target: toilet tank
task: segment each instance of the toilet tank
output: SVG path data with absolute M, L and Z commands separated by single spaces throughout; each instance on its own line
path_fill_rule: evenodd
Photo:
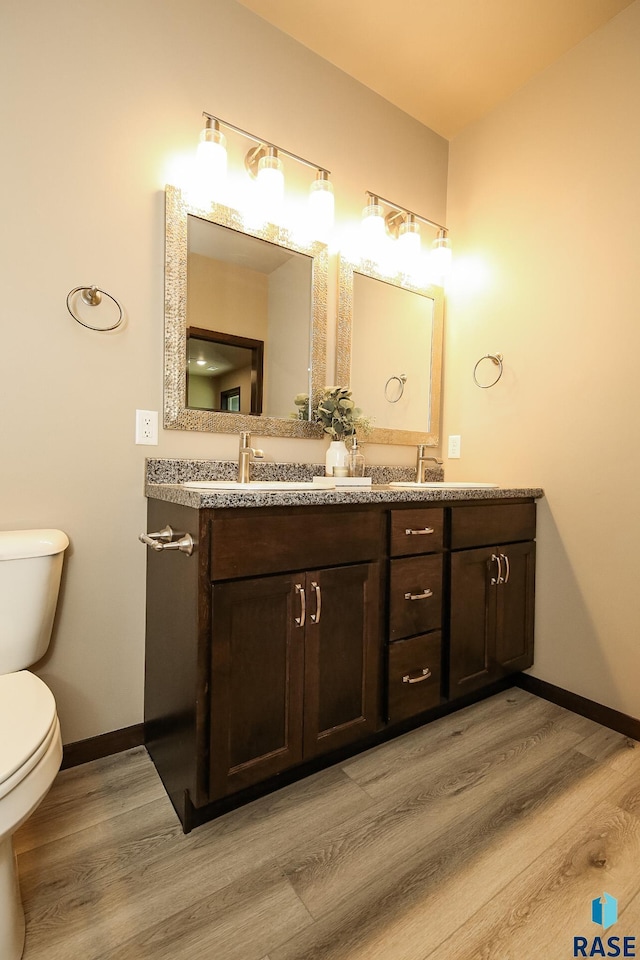
M 45 653 L 49 644 L 59 589 L 64 552 L 69 542 L 65 533 L 54 529 L 0 531 L 0 675 L 24 669 L 38 661 Z

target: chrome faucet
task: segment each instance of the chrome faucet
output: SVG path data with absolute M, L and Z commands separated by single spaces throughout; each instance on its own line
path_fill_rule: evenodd
M 426 444 L 417 444 L 417 450 L 416 473 L 416 483 L 425 483 L 425 473 L 428 463 L 432 462 L 439 466 L 443 465 L 443 461 L 435 457 L 426 455 L 427 448 Z
M 237 479 L 239 483 L 248 484 L 250 479 L 250 465 L 252 458 L 257 459 L 263 459 L 264 455 L 263 451 L 259 449 L 255 449 L 250 446 L 251 440 L 251 436 L 250 432 L 241 432 L 240 437 Z

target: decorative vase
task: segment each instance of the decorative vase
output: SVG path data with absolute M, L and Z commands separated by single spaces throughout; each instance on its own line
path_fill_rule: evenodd
M 348 452 L 343 440 L 332 440 L 327 449 L 325 459 L 325 472 L 326 476 L 333 476 L 335 467 L 348 469 Z

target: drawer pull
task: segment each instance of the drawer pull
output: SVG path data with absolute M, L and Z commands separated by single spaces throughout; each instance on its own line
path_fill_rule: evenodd
M 311 614 L 311 622 L 316 624 L 320 622 L 321 613 L 322 605 L 321 590 L 320 585 L 316 582 L 312 582 L 311 587 L 315 591 L 316 599 L 316 610 L 314 614 Z
M 419 529 L 405 529 L 405 535 L 429 535 L 434 533 L 435 529 L 431 527 L 427 527 Z
M 306 600 L 304 587 L 300 584 L 296 584 L 295 587 L 296 593 L 300 595 L 300 616 L 295 618 L 295 624 L 299 627 L 304 627 L 306 616 Z
M 497 573 L 498 573 L 497 577 L 491 577 L 491 585 L 501 585 L 504 581 L 502 574 L 502 566 L 501 557 L 505 555 L 498 555 L 492 554 L 491 561 L 497 562 L 497 566 L 498 568 Z
M 503 583 L 506 584 L 509 582 L 510 572 L 510 565 L 508 556 L 505 554 L 500 554 L 501 558 L 505 561 L 505 575 L 503 579 Z
M 425 599 L 429 598 L 433 596 L 433 591 L 428 588 L 425 588 L 424 592 L 420 594 L 405 593 L 404 598 L 411 601 L 416 601 Z
M 410 674 L 404 675 L 402 678 L 402 682 L 412 684 L 421 682 L 432 676 L 431 672 L 429 668 L 424 668 L 417 677 L 411 677 Z

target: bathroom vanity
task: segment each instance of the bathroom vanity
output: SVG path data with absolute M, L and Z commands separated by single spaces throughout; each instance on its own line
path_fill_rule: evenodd
M 370 490 L 228 494 L 187 491 L 178 484 L 148 484 L 149 531 L 172 527 L 174 541 L 189 532 L 195 544 L 192 556 L 179 551 L 148 551 L 145 722 L 147 746 L 186 831 L 248 800 L 498 689 L 514 673 L 532 665 L 536 504 L 542 490 L 414 490 L 374 486 Z

